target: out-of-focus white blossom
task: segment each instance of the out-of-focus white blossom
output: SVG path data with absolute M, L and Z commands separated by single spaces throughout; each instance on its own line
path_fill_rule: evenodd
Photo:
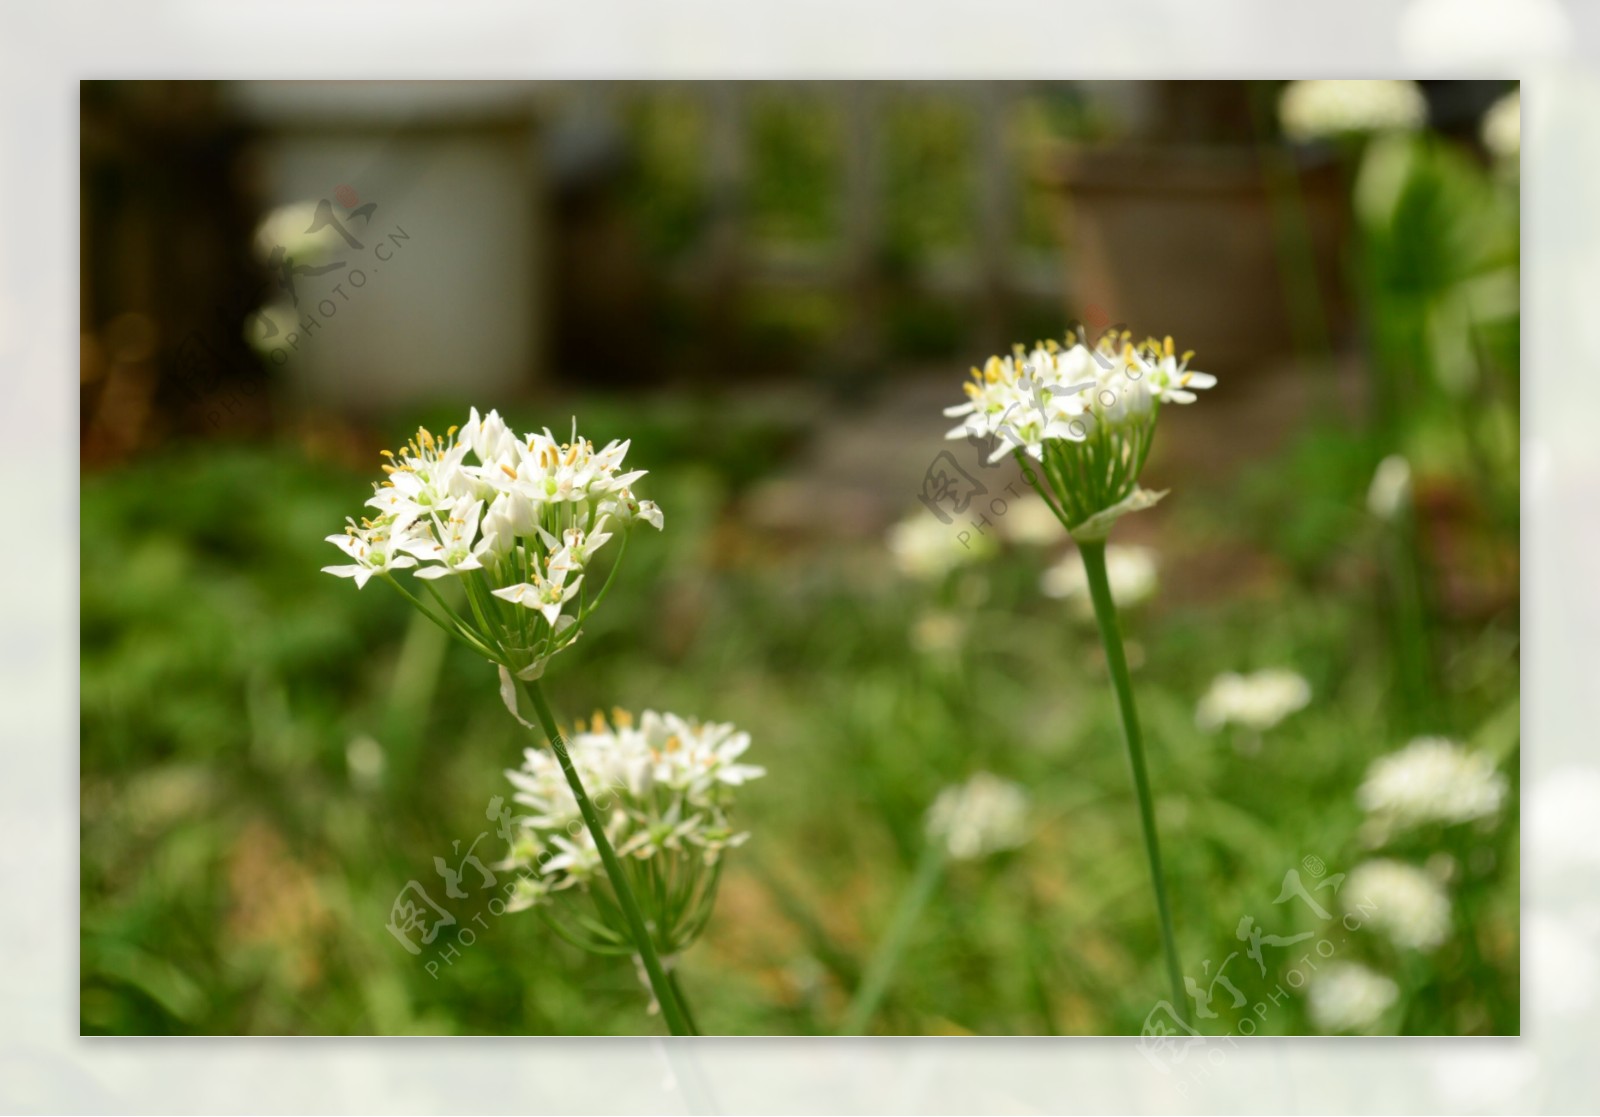
M 1376 469 L 1367 494 L 1367 504 L 1369 512 L 1379 519 L 1392 522 L 1398 518 L 1409 504 L 1412 493 L 1412 476 L 1409 464 L 1403 456 L 1397 454 L 1385 457 Z
M 1358 864 L 1350 872 L 1339 894 L 1343 909 L 1365 926 L 1385 934 L 1399 947 L 1426 952 L 1435 949 L 1448 938 L 1451 926 L 1451 905 L 1444 889 L 1435 878 L 1423 869 L 1397 860 L 1377 859 Z
M 323 568 L 327 573 L 353 578 L 359 589 L 372 577 L 408 568 L 422 581 L 454 577 L 464 583 L 469 610 L 458 614 L 435 596 L 438 611 L 449 611 L 447 627 L 498 665 L 525 679 L 538 677 L 551 657 L 578 637 L 583 619 L 598 602 L 585 570 L 605 544 L 639 520 L 659 529 L 663 518 L 653 503 L 639 500 L 630 488 L 645 473 L 622 469 L 629 443 L 613 441 L 600 450 L 573 430 L 570 441 L 560 442 L 549 430 L 517 437 L 494 411 L 483 417 L 473 408 L 466 424 L 438 436 L 423 428 L 398 452 L 384 451 L 386 477 L 366 503 L 372 514 L 329 539 L 355 562 Z
M 1008 542 L 1025 546 L 1051 546 L 1063 538 L 1064 527 L 1046 502 L 1035 493 L 1029 493 L 1011 502 L 1002 517 L 997 518 L 996 525 L 1002 537 Z
M 1496 158 L 1507 161 L 1515 161 L 1520 153 L 1520 130 L 1521 114 L 1520 88 L 1505 95 L 1495 102 L 1486 113 L 1481 124 L 1481 139 L 1486 149 Z
M 1373 1027 L 1398 998 L 1399 989 L 1394 981 L 1357 963 L 1335 962 L 1319 967 L 1312 976 L 1307 995 L 1307 1007 L 1313 1025 L 1322 1033 L 1364 1032 Z
M 1019 785 L 981 771 L 962 784 L 946 788 L 938 796 L 927 814 L 926 829 L 929 839 L 942 845 L 950 857 L 960 860 L 972 860 L 1022 845 L 1027 837 L 1028 799 Z
M 1453 741 L 1440 737 L 1415 738 L 1403 748 L 1373 762 L 1355 796 L 1360 807 L 1383 823 L 1385 830 L 1400 830 L 1429 823 L 1454 824 L 1492 816 L 1500 810 L 1509 789 L 1509 781 L 1487 755 L 1470 751 Z
M 1153 503 L 1158 496 L 1139 490 L 1138 482 L 1161 403 L 1193 403 L 1196 391 L 1216 384 L 1213 375 L 1189 369 L 1190 354 L 1177 355 L 1171 338 L 1133 344 L 1128 333 L 1104 335 L 1093 347 L 1076 334 L 1069 334 L 1065 347 L 1053 341 L 1038 343 L 1031 351 L 1018 344 L 1010 356 L 992 356 L 964 385 L 968 401 L 945 409 L 945 415 L 962 420 L 946 437 L 992 441 L 991 461 L 1019 453 L 1043 466 L 1025 471 L 1030 483 L 1060 510 L 1061 518 L 1080 539 L 1103 539 L 1115 518 Z
M 1244 675 L 1230 672 L 1217 676 L 1197 706 L 1196 723 L 1203 730 L 1214 731 L 1230 723 L 1258 733 L 1273 728 L 1291 714 L 1305 707 L 1311 701 L 1311 690 L 1308 681 L 1295 672 L 1287 669 L 1267 669 Z
M 887 537 L 887 546 L 898 570 L 906 576 L 917 580 L 938 581 L 955 569 L 993 556 L 997 549 L 993 537 L 986 532 L 960 530 L 924 512 L 913 513 L 890 528 Z
M 1108 580 L 1113 601 L 1120 609 L 1136 606 L 1153 597 L 1158 585 L 1156 555 L 1149 547 L 1114 545 L 1107 545 L 1105 555 Z M 1041 578 L 1041 591 L 1049 597 L 1069 600 L 1083 617 L 1093 617 L 1093 606 L 1086 573 L 1080 556 L 1073 550 L 1045 571 Z
M 1394 80 L 1306 80 L 1289 83 L 1280 95 L 1279 116 L 1284 133 L 1293 140 L 1304 141 L 1355 133 L 1416 130 L 1427 122 L 1427 104 L 1422 92 L 1415 82 Z
M 635 882 L 634 892 L 658 934 L 661 952 L 672 954 L 691 943 L 709 915 L 722 855 L 748 838 L 732 826 L 728 814 L 738 787 L 765 774 L 763 768 L 740 762 L 750 743 L 749 735 L 728 724 L 698 723 L 668 713 L 644 712 L 637 721 L 620 709 L 609 720 L 597 713 L 588 727 L 566 739 L 566 749 L 581 781 L 604 820 L 606 832 L 619 857 L 649 879 L 649 886 Z M 512 909 L 554 901 L 566 894 L 610 887 L 599 854 L 556 756 L 550 749 L 529 748 L 521 768 L 505 773 L 516 789 L 514 801 L 528 812 L 515 818 L 516 836 L 506 866 L 535 883 L 512 897 Z M 618 924 L 613 945 L 625 948 L 631 941 L 626 926 Z

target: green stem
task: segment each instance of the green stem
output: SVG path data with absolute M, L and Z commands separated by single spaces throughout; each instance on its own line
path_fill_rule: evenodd
M 943 850 L 938 843 L 929 841 L 910 884 L 904 894 L 890 926 L 868 966 L 847 1015 L 841 1035 L 862 1035 L 889 985 L 895 970 L 921 914 L 939 883 L 945 863 Z
M 698 1024 L 693 1015 L 683 991 L 676 970 L 667 970 L 667 976 L 672 992 L 678 1003 L 691 1030 L 691 1034 L 696 1035 L 701 1034 Z
M 1096 616 L 1101 632 L 1114 691 L 1118 702 L 1133 776 L 1145 846 L 1152 878 L 1169 976 L 1172 985 L 1174 1010 L 1187 1024 L 1189 1015 L 1181 964 L 1177 952 L 1163 874 L 1152 798 L 1145 764 L 1142 737 L 1115 607 L 1111 594 L 1105 559 L 1105 541 L 1078 541 L 1078 548 L 1084 564 Z
M 647 926 L 596 809 L 589 798 L 575 769 L 549 706 L 537 681 L 518 680 L 527 696 L 556 756 L 585 823 L 595 844 L 667 1025 L 674 1036 L 695 1035 L 694 1031 L 676 996 L 658 956 Z

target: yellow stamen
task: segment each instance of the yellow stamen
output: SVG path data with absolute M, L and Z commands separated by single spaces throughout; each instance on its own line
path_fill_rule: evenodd
M 501 462 L 500 467 L 512 480 L 518 480 L 518 475 L 515 469 L 509 465 Z

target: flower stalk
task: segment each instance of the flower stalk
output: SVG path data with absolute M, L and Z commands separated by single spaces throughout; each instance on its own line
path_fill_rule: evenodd
M 1164 877 L 1152 797 L 1145 762 L 1142 735 L 1114 601 L 1112 597 L 1106 567 L 1104 541 L 1080 540 L 1078 546 L 1084 565 L 1093 606 L 1102 637 L 1108 667 L 1122 722 L 1133 778 L 1145 848 L 1154 890 L 1167 969 L 1172 986 L 1174 1009 L 1184 1021 L 1189 1020 L 1182 968 L 1176 946 Z
M 911 880 L 902 896 L 889 928 L 870 961 L 850 1006 L 840 1034 L 848 1036 L 863 1035 L 889 986 L 900 961 L 924 910 L 937 889 L 945 868 L 946 856 L 941 844 L 930 842 L 925 848 Z
M 573 765 L 557 723 L 537 681 L 520 680 L 521 690 L 528 699 L 558 761 L 603 865 L 664 1019 L 674 1036 L 698 1035 L 679 998 L 677 984 L 670 980 L 654 946 L 651 934 L 598 813 Z

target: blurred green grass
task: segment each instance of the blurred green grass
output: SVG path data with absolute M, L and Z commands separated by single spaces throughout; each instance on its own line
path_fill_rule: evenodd
M 385 929 L 395 895 L 412 878 L 442 899 L 432 861 L 491 827 L 483 812 L 531 739 L 499 706 L 492 669 L 444 641 L 380 583 L 361 591 L 317 571 L 338 556 L 324 541 L 358 505 L 369 477 L 289 444 L 178 448 L 82 483 L 82 1028 L 85 1033 L 630 1034 L 657 1030 L 631 966 L 574 952 L 528 915 L 489 916 L 475 898 L 450 905 L 475 939 L 433 974 Z M 923 810 L 941 787 L 984 767 L 1025 784 L 1036 803 L 1036 837 L 1016 854 L 954 871 L 920 926 L 876 1025 L 892 1033 L 1136 1033 L 1165 987 L 1126 764 L 1094 633 L 1036 590 L 1047 555 L 1018 547 L 937 587 L 900 579 L 879 543 L 778 546 L 745 526 L 749 486 L 787 462 L 796 432 L 772 421 L 706 423 L 695 407 L 641 409 L 595 402 L 579 412 L 595 438 L 632 433 L 647 493 L 667 511 L 667 531 L 636 540 L 602 614 L 550 671 L 550 691 L 564 719 L 623 704 L 732 721 L 751 732 L 768 777 L 744 789 L 735 818 L 753 837 L 731 857 L 710 931 L 682 962 L 683 979 L 708 1034 L 827 1033 L 838 1027 L 856 979 L 916 863 Z M 1311 855 L 1342 871 L 1361 857 L 1353 792 L 1371 760 L 1402 745 L 1417 720 L 1397 686 L 1377 548 L 1362 505 L 1376 449 L 1354 433 L 1304 433 L 1286 457 L 1227 489 L 1190 486 L 1161 534 L 1164 593 L 1128 619 L 1182 953 L 1191 975 L 1231 952 L 1242 915 L 1287 934 L 1298 917 L 1273 904 L 1285 874 Z M 1449 838 L 1476 851 L 1453 890 L 1463 922 L 1449 943 L 1425 960 L 1398 957 L 1368 935 L 1351 951 L 1402 984 L 1393 1029 L 1414 1035 L 1517 1032 L 1517 821 L 1514 807 L 1493 831 Z M 1494 750 L 1514 779 L 1518 690 L 1514 604 L 1485 615 L 1434 610 L 1429 628 L 1441 672 L 1431 728 Z M 1194 728 L 1194 702 L 1219 671 L 1287 664 L 1308 677 L 1316 698 L 1249 756 Z M 1264 574 L 1214 590 L 1185 570 L 1192 555 L 1255 554 Z M 1303 996 L 1289 996 L 1254 1023 L 1263 1033 L 1307 1033 Z M 962 638 L 948 650 L 927 649 L 912 636 L 932 612 L 955 618 Z M 1219 998 L 1219 1032 L 1241 1017 Z M 1446 841 L 1422 836 L 1419 859 Z

